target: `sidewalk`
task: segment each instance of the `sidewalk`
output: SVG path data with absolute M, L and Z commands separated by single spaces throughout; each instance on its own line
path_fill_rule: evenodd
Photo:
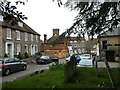
M 108 63 L 111 69 L 112 68 L 116 68 L 120 67 L 120 62 L 108 62 Z M 98 63 L 98 67 L 106 67 L 105 64 L 105 62 L 101 61 L 99 62 Z

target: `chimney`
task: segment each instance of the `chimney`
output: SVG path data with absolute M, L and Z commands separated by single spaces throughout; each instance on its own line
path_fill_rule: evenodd
M 59 36 L 59 29 L 53 29 L 53 36 Z
M 44 34 L 44 43 L 47 43 L 47 36 L 48 35 Z

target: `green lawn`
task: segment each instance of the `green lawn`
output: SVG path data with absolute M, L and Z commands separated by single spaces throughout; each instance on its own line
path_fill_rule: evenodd
M 107 73 L 106 69 L 104 68 L 100 68 L 98 69 L 99 73 L 99 77 L 96 76 L 96 69 L 94 68 L 84 68 L 86 67 L 77 68 L 75 76 L 72 78 L 71 79 L 69 83 L 64 83 L 64 65 L 55 65 L 51 66 L 49 70 L 45 70 L 44 72 L 33 75 L 19 79 L 14 81 L 3 83 L 2 87 L 3 89 L 6 88 L 53 88 L 51 87 L 60 88 L 104 88 L 112 86 L 110 84 L 110 83 Z M 116 68 L 112 69 L 112 74 L 113 74 L 116 87 L 120 87 L 119 84 L 120 86 L 120 68 L 118 68 L 114 69 Z

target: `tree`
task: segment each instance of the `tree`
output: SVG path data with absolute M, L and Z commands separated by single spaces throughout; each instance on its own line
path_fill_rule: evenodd
M 69 32 L 69 34 L 74 33 L 72 32 L 78 33 L 78 32 L 81 34 L 78 34 L 84 37 L 85 33 L 86 34 L 90 37 L 93 38 L 94 35 L 96 35 L 107 32 L 108 31 L 113 31 L 114 29 L 114 28 L 118 27 L 118 25 L 120 22 L 120 0 L 116 0 L 116 2 L 106 2 L 104 1 L 100 2 L 100 0 L 96 2 L 93 2 L 90 0 L 87 2 L 80 2 L 83 0 L 67 0 L 67 1 L 64 5 L 72 11 L 74 10 L 78 11 L 78 15 L 75 17 L 74 21 L 75 21 L 72 26 L 68 29 L 67 30 L 64 34 L 65 36 L 65 33 Z M 59 4 L 61 1 L 61 0 L 57 0 Z
M 11 6 L 11 2 L 4 0 L 2 0 L 0 3 L 0 11 L 2 12 L 0 12 L 3 16 L 3 18 L 4 20 L 12 25 L 14 25 L 18 22 L 17 21 L 23 20 L 28 18 L 24 15 L 23 14 L 23 13 L 18 11 L 17 8 L 17 6 L 15 6 L 19 4 L 21 4 L 25 5 L 25 2 L 20 0 L 15 2 L 17 4 L 15 5 L 12 5 Z

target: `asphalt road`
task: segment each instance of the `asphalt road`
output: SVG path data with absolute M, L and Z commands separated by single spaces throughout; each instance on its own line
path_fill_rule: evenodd
M 46 69 L 49 65 L 50 64 L 44 65 L 38 65 L 35 63 L 31 63 L 33 64 L 28 64 L 28 66 L 26 70 L 17 72 L 15 73 L 13 73 L 7 76 L 0 76 L 0 83 L 7 82 L 8 81 L 12 81 L 16 79 L 30 74 L 35 72 L 36 71 L 43 70 L 41 69 Z M 59 62 L 64 63 L 65 62 L 65 58 L 63 59 L 59 59 Z
M 36 71 L 43 70 L 41 69 L 45 69 L 49 66 L 47 65 L 39 65 L 35 64 L 31 63 L 33 64 L 29 64 L 26 70 L 17 72 L 15 73 L 13 73 L 7 76 L 0 76 L 0 83 L 6 82 L 7 81 L 11 81 L 21 77 L 32 73 Z

